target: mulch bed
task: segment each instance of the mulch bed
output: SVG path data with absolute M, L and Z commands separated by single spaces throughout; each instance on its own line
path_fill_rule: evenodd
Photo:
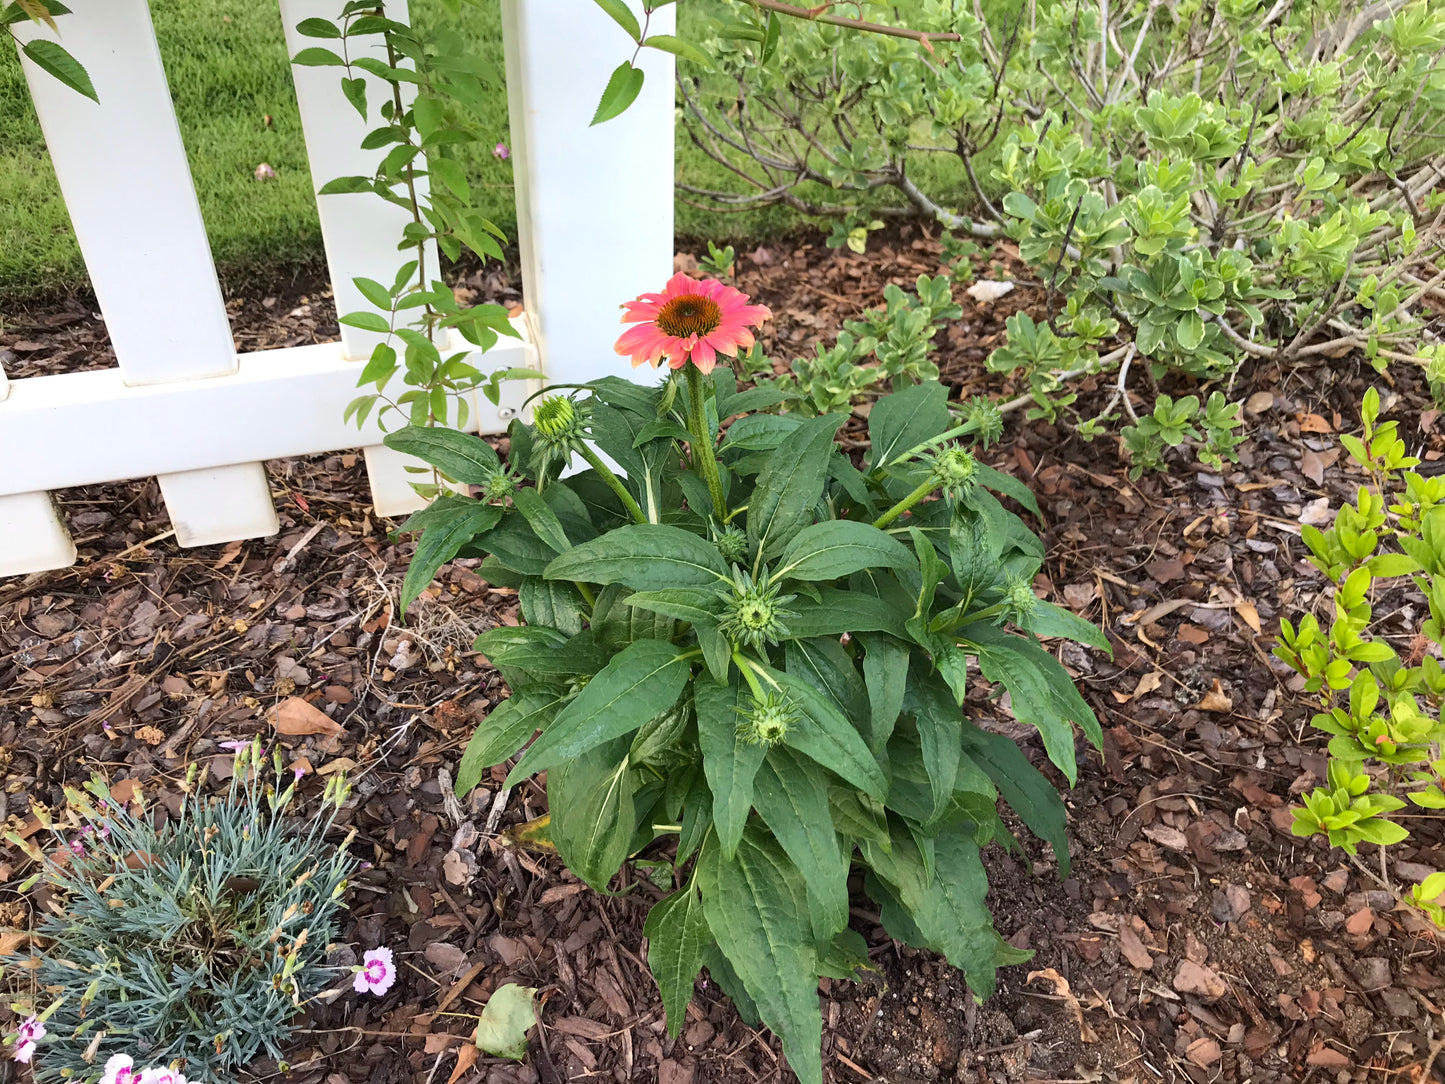
M 1249 399 L 1251 438 L 1223 473 L 1188 466 L 1130 481 L 1113 437 L 1090 443 L 1016 412 L 989 459 L 1031 483 L 1044 509 L 1049 558 L 1039 585 L 1052 599 L 1102 624 L 1115 648 L 1113 660 L 1069 644 L 1059 649 L 1106 728 L 1104 755 L 1088 752 L 1071 805 L 1074 865 L 1065 879 L 1049 849 L 1025 841 L 1026 858 L 991 849 L 992 901 L 1001 931 L 1035 959 L 1001 973 L 997 996 L 976 1006 L 956 970 L 887 939 L 861 892 L 853 914 L 879 972 L 872 982 L 822 982 L 827 1072 L 840 1082 L 1422 1081 L 1444 1035 L 1445 965 L 1432 929 L 1381 889 L 1375 853 L 1352 865 L 1341 852 L 1289 835 L 1289 804 L 1324 775 L 1324 752 L 1292 675 L 1269 656 L 1279 617 L 1328 609 L 1299 535 L 1363 481 L 1336 449 L 1368 384 L 1380 385 L 1412 451 L 1439 459 L 1445 447 L 1427 391 L 1399 365 L 1386 382 L 1351 357 L 1286 374 L 1261 366 L 1242 373 L 1232 394 Z M 10 829 L 25 830 L 32 796 L 59 805 L 61 784 L 96 771 L 172 792 L 191 762 L 224 777 L 230 757 L 218 743 L 260 733 L 318 768 L 344 766 L 357 786 L 345 816 L 371 869 L 357 880 L 346 937 L 353 947 L 394 946 L 402 974 L 385 998 L 350 996 L 314 1008 L 282 1079 L 308 1084 L 635 1081 L 675 1084 L 791 1080 L 771 1037 L 744 1026 L 716 987 L 701 979 L 682 1037 L 671 1041 L 645 961 L 641 921 L 660 888 L 625 873 L 609 897 L 585 889 L 551 856 L 508 845 L 501 832 L 546 810 L 542 790 L 530 782 L 501 799 L 499 768 L 462 804 L 449 799 L 451 775 L 472 727 L 507 691 L 469 645 L 478 630 L 518 620 L 515 592 L 489 587 L 466 560 L 448 565 L 402 626 L 389 618 L 411 544 L 395 545 L 371 510 L 360 457 L 349 452 L 269 464 L 282 527 L 279 537 L 189 551 L 155 539 L 170 527 L 154 480 L 90 487 L 59 495 L 82 555 L 76 568 L 0 583 L 0 751 Z M 914 226 L 876 238 L 866 258 L 800 238 L 739 256 L 738 284 L 775 311 L 765 346 L 778 359 L 802 355 L 897 284 L 938 271 L 938 243 Z M 0 359 L 12 377 L 112 365 L 102 326 L 85 298 L 11 316 L 0 333 Z M 1045 311 L 1041 290 L 1026 286 L 989 305 L 958 294 L 966 313 L 940 336 L 936 358 L 957 394 L 1008 397 L 1020 391 L 982 366 L 1013 310 Z M 238 343 L 244 351 L 335 338 L 335 317 L 326 288 L 307 281 L 230 302 Z M 524 1064 L 484 1058 L 454 1073 L 470 1022 L 494 988 L 514 980 L 543 990 L 543 1021 Z M 1384 875 L 1403 885 L 1445 865 L 1445 844 L 1433 820 L 1420 816 Z M 345 730 L 336 750 L 317 737 L 276 735 L 267 713 L 292 696 L 311 700 Z M 1004 718 L 979 681 L 968 697 L 971 716 L 1012 734 L 1042 764 L 1038 740 Z M 1420 604 L 1402 597 L 1397 614 L 1378 607 L 1381 630 L 1403 646 L 1420 620 Z M 478 299 L 516 301 L 505 274 L 470 271 L 462 284 Z M 1024 274 L 1005 245 L 976 267 L 980 278 Z M 27 874 L 21 856 L 5 852 L 0 877 L 11 890 Z M 1081 401 L 1103 403 L 1103 390 L 1084 386 Z

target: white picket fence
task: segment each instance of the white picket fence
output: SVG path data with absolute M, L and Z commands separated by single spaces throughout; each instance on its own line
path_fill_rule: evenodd
M 88 70 L 100 98 L 94 104 L 25 62 L 25 72 L 70 216 L 115 352 L 119 368 L 8 381 L 0 369 L 0 576 L 73 565 L 77 553 L 50 494 L 65 487 L 157 476 L 179 545 L 201 546 L 277 533 L 278 522 L 262 460 L 363 447 L 377 514 L 396 517 L 418 507 L 402 458 L 384 447 L 374 421 L 361 431 L 341 420 L 376 335 L 344 327 L 340 343 L 236 354 L 146 0 L 69 0 L 73 13 L 60 19 L 62 42 Z M 486 371 L 507 365 L 540 368 L 552 381 L 573 382 L 630 370 L 612 351 L 622 300 L 661 286 L 671 269 L 673 218 L 673 60 L 661 51 L 643 50 L 646 89 L 624 116 L 596 129 L 587 126 L 611 70 L 632 51 L 624 34 L 594 4 L 580 0 L 502 0 L 510 122 L 526 314 L 516 321 L 522 340 L 504 340 L 472 363 Z M 389 282 L 403 259 L 395 248 L 402 212 L 369 194 L 318 196 L 326 254 L 339 312 L 366 307 L 351 281 L 358 275 Z M 336 68 L 293 68 L 314 188 L 339 175 L 371 174 L 382 152 L 359 149 L 368 126 L 342 97 Z M 513 384 L 498 408 L 476 395 L 469 426 L 484 433 L 502 432 L 528 389 Z M 342 0 L 278 0 L 292 54 L 308 43 L 291 29 L 308 16 L 336 17 Z M 668 6 L 651 18 L 654 31 L 670 33 Z M 47 33 L 25 24 L 21 34 Z

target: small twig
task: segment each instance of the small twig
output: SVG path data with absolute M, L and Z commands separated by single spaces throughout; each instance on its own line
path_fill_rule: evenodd
M 952 32 L 927 32 L 875 23 L 864 20 L 825 14 L 832 4 L 827 3 L 811 8 L 800 7 L 775 0 L 747 0 L 755 7 L 802 19 L 830 24 L 858 31 L 903 38 L 918 41 L 931 51 L 931 42 L 959 42 L 963 40 L 960 34 Z

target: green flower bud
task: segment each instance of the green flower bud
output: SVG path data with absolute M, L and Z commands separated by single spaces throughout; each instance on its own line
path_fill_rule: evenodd
M 993 401 L 981 396 L 976 396 L 969 399 L 964 403 L 962 412 L 964 421 L 975 435 L 979 443 L 987 447 L 1002 436 L 1004 425 L 1003 417 L 998 407 Z
M 534 409 L 532 465 L 539 475 L 545 473 L 553 464 L 561 463 L 564 467 L 574 453 L 582 448 L 590 420 L 588 407 L 584 404 L 565 396 L 556 395 L 543 398 Z
M 771 746 L 782 743 L 791 727 L 798 720 L 798 712 L 794 705 L 776 692 L 768 692 L 762 699 L 754 696 L 750 708 L 742 712 L 743 718 L 738 727 L 738 735 L 749 744 Z
M 1026 621 L 1037 609 L 1039 601 L 1029 580 L 1021 576 L 1010 576 L 1005 580 L 1004 595 L 1004 604 L 1009 618 L 1016 624 Z
M 973 455 L 962 446 L 954 445 L 940 452 L 935 456 L 933 466 L 933 477 L 949 498 L 957 499 L 970 489 L 976 481 L 977 463 Z
M 795 595 L 781 595 L 777 586 L 768 582 L 766 572 L 756 583 L 748 573 L 735 566 L 731 590 L 718 592 L 726 605 L 719 627 L 735 647 L 758 648 L 765 644 L 774 644 L 789 632 L 784 618 L 796 616 L 796 612 L 786 609 L 786 604 L 794 599 Z
M 748 542 L 745 532 L 733 524 L 719 531 L 715 530 L 713 540 L 724 560 L 731 564 L 740 564 L 745 563 L 748 555 Z
M 487 502 L 501 502 L 511 496 L 521 482 L 521 476 L 509 466 L 503 466 L 488 473 L 481 484 L 481 499 Z
M 553 441 L 565 439 L 579 433 L 577 410 L 572 400 L 564 396 L 550 396 L 542 400 L 534 410 L 534 424 L 541 435 Z

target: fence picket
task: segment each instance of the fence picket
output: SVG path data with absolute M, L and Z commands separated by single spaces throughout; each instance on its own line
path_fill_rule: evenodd
M 213 378 L 237 371 L 235 348 L 146 0 L 77 0 L 65 22 L 65 45 L 89 73 L 100 102 L 83 97 L 24 60 L 25 72 L 54 167 L 125 384 L 135 386 Z M 260 463 L 233 469 L 215 479 L 217 489 L 200 492 L 183 480 L 160 482 L 181 545 L 198 545 L 225 532 L 233 539 L 275 533 L 277 520 Z M 76 436 L 92 443 L 95 456 L 105 456 L 105 430 Z M 16 26 L 21 38 L 46 32 L 24 21 Z M 248 520 L 236 515 L 242 507 L 253 513 Z
M 341 419 L 376 337 L 345 327 L 342 342 L 236 355 L 146 0 L 72 0 L 63 24 L 64 44 L 88 71 L 101 100 L 93 103 L 22 62 L 60 183 L 120 368 L 8 380 L 0 367 L 0 576 L 28 573 L 71 565 L 77 556 L 49 490 L 155 475 L 182 546 L 207 545 L 276 532 L 278 524 L 262 460 L 364 446 L 377 514 L 394 517 L 419 507 L 404 458 L 383 447 L 374 417 L 361 432 Z M 588 127 L 598 94 L 630 44 L 599 8 L 573 0 L 504 0 L 503 12 L 526 314 L 512 321 L 524 337 L 504 340 L 473 363 L 481 368 L 540 367 L 556 382 L 578 382 L 629 370 L 611 351 L 621 299 L 659 286 L 670 270 L 672 242 L 673 61 L 667 54 L 643 49 L 646 89 L 624 117 L 596 130 Z M 364 307 L 353 277 L 389 280 L 404 258 L 394 249 L 405 213 L 365 194 L 317 198 L 338 310 Z M 341 95 L 337 68 L 293 68 L 315 187 L 336 176 L 372 173 L 380 156 L 358 146 L 369 126 Z M 469 429 L 503 432 L 533 387 L 512 381 L 497 406 L 472 393 Z M 292 53 L 306 44 L 293 27 L 308 16 L 335 18 L 342 0 L 279 0 Z M 671 32 L 670 7 L 652 16 L 653 32 Z M 13 27 L 22 41 L 44 31 L 24 21 Z

